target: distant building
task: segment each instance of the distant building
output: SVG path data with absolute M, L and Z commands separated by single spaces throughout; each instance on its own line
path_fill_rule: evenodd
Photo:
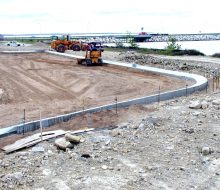
M 3 41 L 4 39 L 4 37 L 1 33 L 0 35 L 0 41 Z

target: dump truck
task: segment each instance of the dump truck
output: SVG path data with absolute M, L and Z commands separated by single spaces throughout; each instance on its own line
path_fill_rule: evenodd
M 77 63 L 79 64 L 83 64 L 87 66 L 92 66 L 93 64 L 93 66 L 97 65 L 98 66 L 102 66 L 103 64 L 102 55 L 102 51 L 95 48 L 90 49 L 92 50 L 86 50 L 86 54 L 84 59 L 77 59 Z
M 70 40 L 70 36 L 68 35 L 64 36 L 64 35 L 59 38 L 58 36 L 52 36 L 52 40 L 53 40 L 51 44 L 51 48 L 57 51 L 58 52 L 64 53 L 67 50 L 79 51 L 81 50 L 86 51 L 87 49 L 91 49 L 91 46 L 88 44 L 78 40 L 73 40 L 75 41 Z

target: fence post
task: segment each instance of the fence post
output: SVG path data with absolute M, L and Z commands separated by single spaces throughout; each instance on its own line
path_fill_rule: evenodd
M 116 110 L 116 115 L 119 113 L 117 112 L 118 110 L 117 111 L 118 107 L 117 105 L 118 101 L 117 103 L 118 100 L 116 96 L 115 100 Z
M 25 109 L 23 111 L 23 136 L 24 134 L 24 128 L 26 120 L 25 122 L 26 119 L 25 110 Z
M 188 84 L 186 84 L 186 98 L 188 95 Z
M 159 85 L 158 97 L 158 104 L 160 101 L 160 87 Z

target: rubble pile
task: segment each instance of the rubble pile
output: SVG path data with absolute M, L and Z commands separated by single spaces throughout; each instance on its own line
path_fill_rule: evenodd
M 190 62 L 185 60 L 171 59 L 165 59 L 158 56 L 137 53 L 133 51 L 126 51 L 128 52 L 123 52 L 119 54 L 119 61 L 121 61 L 131 63 L 136 63 L 142 65 L 147 65 L 154 66 L 171 70 L 178 70 L 190 72 L 198 72 L 198 71 L 204 75 L 205 74 L 212 74 L 213 72 L 216 68 L 220 68 L 219 65 L 214 64 L 212 65 L 205 63 L 206 62 L 190 61 Z

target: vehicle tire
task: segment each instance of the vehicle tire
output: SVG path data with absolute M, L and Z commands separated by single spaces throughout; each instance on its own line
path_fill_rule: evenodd
M 99 65 L 103 65 L 103 60 L 102 59 L 98 59 L 98 63 Z
M 61 44 L 56 47 L 57 52 L 59 52 L 64 53 L 65 51 L 65 46 Z
M 73 51 L 80 51 L 81 49 L 79 45 L 73 45 L 72 48 Z
M 86 66 L 88 66 L 92 64 L 91 59 L 87 59 L 85 60 Z

